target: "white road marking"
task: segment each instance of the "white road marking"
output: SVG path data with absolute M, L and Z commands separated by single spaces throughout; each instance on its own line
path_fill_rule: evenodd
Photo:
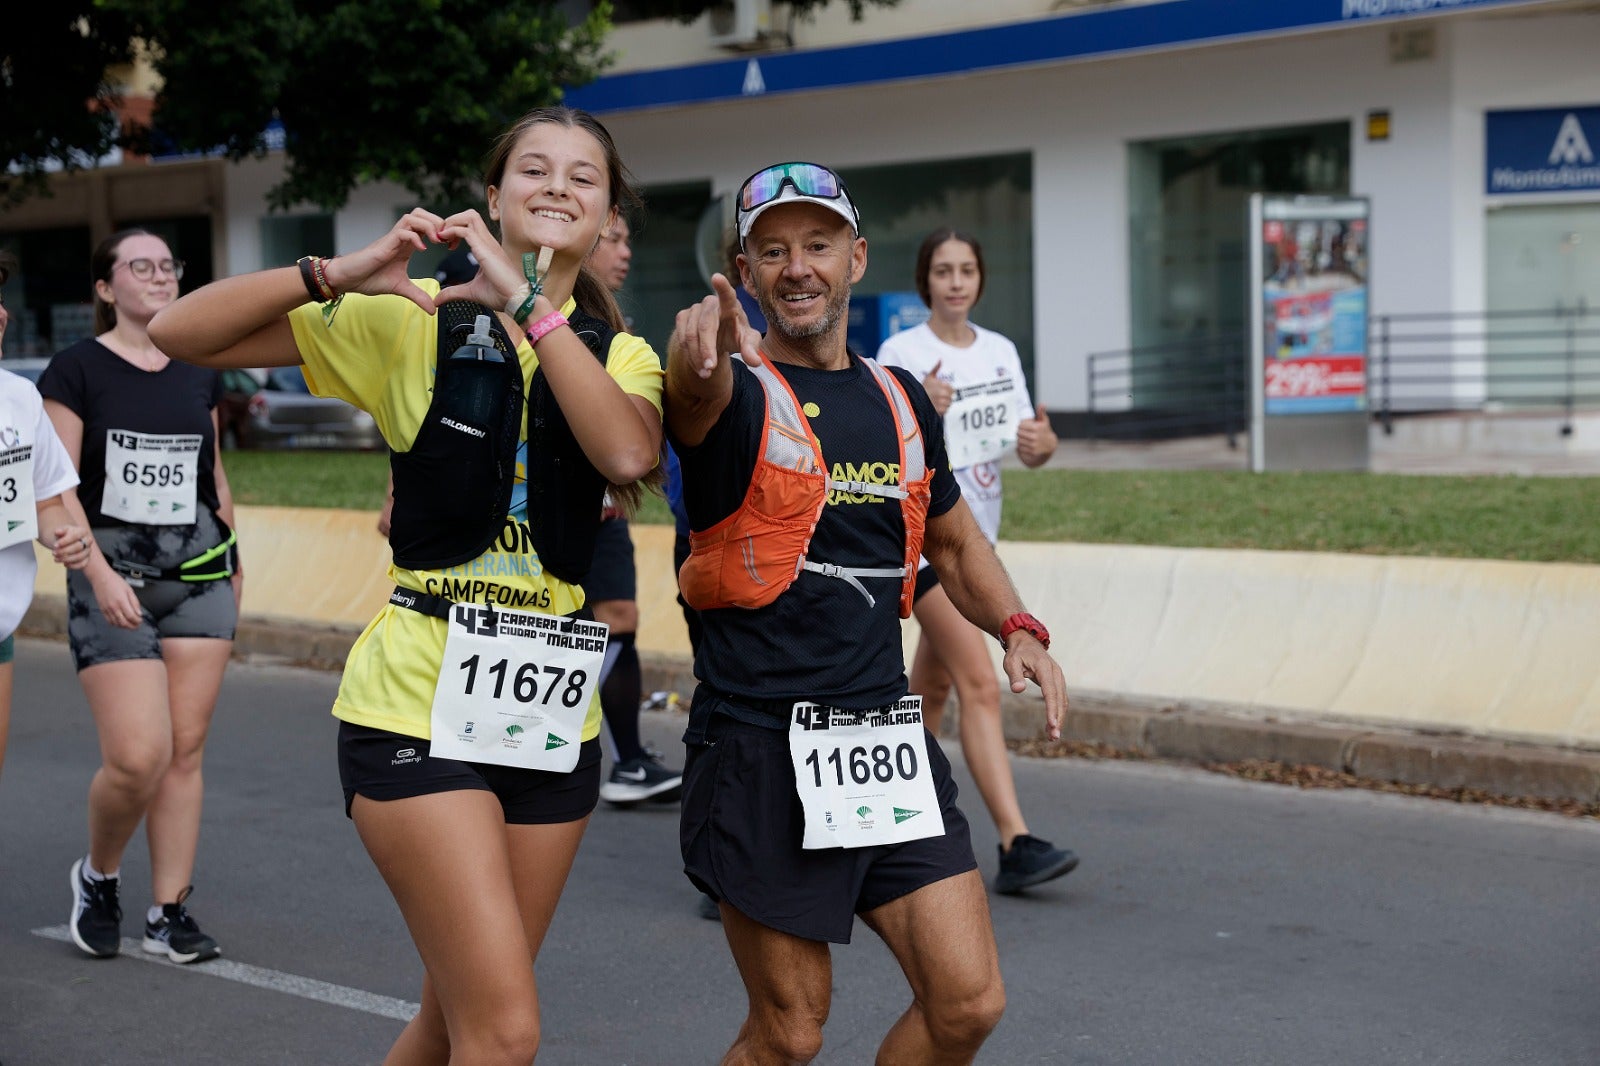
M 176 964 L 164 957 L 143 952 L 141 939 L 123 938 L 121 942 L 121 956 L 128 958 L 215 977 L 401 1021 L 410 1021 L 419 1010 L 419 1004 L 318 980 L 219 958 L 192 964 Z M 65 924 L 31 930 L 33 935 L 72 944 L 69 928 Z

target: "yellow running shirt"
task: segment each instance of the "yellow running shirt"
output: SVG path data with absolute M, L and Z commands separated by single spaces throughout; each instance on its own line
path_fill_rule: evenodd
M 436 361 L 437 320 L 403 297 L 346 295 L 331 323 L 326 325 L 319 304 L 305 304 L 289 314 L 309 388 L 315 395 L 337 397 L 371 413 L 391 449 L 408 451 L 430 406 Z M 430 715 L 447 629 L 445 621 L 387 603 L 355 642 L 347 661 L 332 714 L 352 723 L 421 738 L 430 737 Z M 526 422 L 523 418 L 511 510 L 501 537 L 477 559 L 442 570 L 415 571 L 389 566 L 389 575 L 397 585 L 453 598 L 565 616 L 584 605 L 584 590 L 543 572 L 526 523 Z M 606 369 L 626 393 L 647 398 L 660 413 L 664 371 L 651 346 L 635 336 L 618 334 L 611 347 Z M 518 336 L 518 353 L 526 388 L 539 362 L 531 345 Z M 601 715 L 598 691 L 589 708 L 581 738 L 588 740 L 599 734 Z M 438 292 L 439 283 L 427 278 L 416 283 L 431 296 Z M 576 303 L 569 299 L 562 311 L 570 316 Z

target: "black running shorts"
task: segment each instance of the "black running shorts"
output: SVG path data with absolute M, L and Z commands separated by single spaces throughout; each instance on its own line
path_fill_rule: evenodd
M 627 520 L 622 518 L 603 520 L 600 524 L 591 568 L 583 583 L 587 603 L 607 601 L 631 601 L 636 599 L 636 578 L 635 555 Z
M 804 814 L 796 793 L 787 733 L 713 714 L 707 729 L 707 744 L 689 745 L 682 797 L 680 841 L 687 876 L 700 891 L 731 906 L 760 924 L 808 940 L 845 944 L 850 941 L 854 914 L 865 913 L 933 883 L 977 868 L 967 821 L 955 802 L 957 794 L 949 763 L 936 741 L 928 734 L 929 761 L 946 831 L 943 836 L 868 848 L 803 850 Z
M 915 578 L 913 603 L 919 601 L 926 594 L 939 584 L 939 579 L 932 565 L 919 568 Z
M 357 793 L 377 802 L 466 789 L 491 791 L 501 802 L 507 824 L 551 824 L 577 821 L 587 816 L 597 806 L 601 773 L 601 754 L 598 736 L 582 743 L 576 767 L 569 774 L 431 757 L 427 740 L 341 721 L 338 736 L 338 761 L 347 817 Z

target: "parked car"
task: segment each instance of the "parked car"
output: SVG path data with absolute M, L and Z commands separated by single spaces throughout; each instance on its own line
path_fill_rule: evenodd
M 234 397 L 243 396 L 247 417 L 233 428 L 234 439 L 239 447 L 274 448 L 378 449 L 385 446 L 372 415 L 338 399 L 311 395 L 299 367 L 277 367 L 266 371 L 266 380 L 251 391 L 246 391 L 257 382 L 250 374 L 240 371 L 224 380 L 225 394 L 231 387 Z M 219 409 L 219 422 L 225 415 Z
M 253 430 L 249 404 L 251 399 L 261 388 L 261 383 L 250 371 L 237 368 L 227 368 L 220 372 L 223 385 L 223 398 L 217 410 L 221 441 L 224 448 L 247 448 L 253 446 Z

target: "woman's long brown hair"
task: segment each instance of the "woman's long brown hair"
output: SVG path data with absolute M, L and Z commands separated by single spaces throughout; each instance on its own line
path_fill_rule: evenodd
M 533 109 L 502 133 L 491 149 L 485 163 L 484 178 L 486 186 L 499 186 L 515 145 L 529 129 L 542 124 L 553 124 L 583 130 L 593 136 L 602 149 L 606 165 L 610 206 L 621 213 L 630 214 L 642 205 L 642 200 L 609 132 L 592 114 L 562 105 Z M 619 333 L 626 332 L 626 324 L 613 294 L 585 265 L 580 267 L 572 295 L 578 307 L 604 321 Z M 614 504 L 629 517 L 636 513 L 642 501 L 645 487 L 662 496 L 665 479 L 665 463 L 659 463 L 638 481 L 625 485 L 610 484 L 609 492 Z

